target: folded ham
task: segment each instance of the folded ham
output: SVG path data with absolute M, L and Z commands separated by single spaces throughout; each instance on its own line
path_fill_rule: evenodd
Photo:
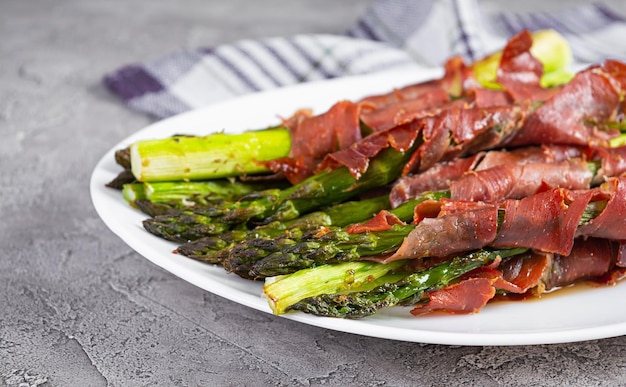
M 459 200 L 442 200 L 436 217 L 425 217 L 418 214 L 420 206 L 416 207 L 416 217 L 419 221 L 396 252 L 392 256 L 385 258 L 384 263 L 400 259 L 415 259 L 427 257 L 444 257 L 485 247 L 504 248 L 524 247 L 544 252 L 569 256 L 576 237 L 592 237 L 621 241 L 626 240 L 626 177 L 609 179 L 606 183 L 597 188 L 584 190 L 571 190 L 556 188 L 517 200 L 509 199 L 499 203 L 474 202 Z M 588 206 L 593 203 L 600 213 L 589 220 L 582 221 Z M 427 214 L 432 215 L 433 211 L 429 206 Z
M 482 267 L 466 274 L 457 282 L 426 294 L 422 301 L 411 312 L 415 317 L 436 311 L 461 314 L 476 313 L 492 300 L 497 293 L 505 295 L 530 295 L 535 296 L 585 280 L 590 280 L 602 283 L 614 283 L 626 273 L 618 264 L 622 256 L 625 243 L 591 237 L 575 239 L 571 252 L 567 255 L 539 252 L 531 250 L 526 253 L 511 257 L 501 262 L 495 267 Z

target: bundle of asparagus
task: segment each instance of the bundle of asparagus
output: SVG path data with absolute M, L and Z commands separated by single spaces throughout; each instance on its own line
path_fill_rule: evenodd
M 622 181 L 609 178 L 626 172 L 626 148 L 619 148 L 623 91 L 626 87 L 626 66 L 613 60 L 571 76 L 566 70 L 571 58 L 567 44 L 555 31 L 523 32 L 511 39 L 502 51 L 467 66 L 457 57 L 447 62 L 444 77 L 353 102 L 343 100 L 318 116 L 303 110 L 276 127 L 235 135 L 217 134 L 201 137 L 177 136 L 173 138 L 138 142 L 115 154 L 124 171 L 110 186 L 122 188 L 124 198 L 149 216 L 142 224 L 148 232 L 179 244 L 175 252 L 206 263 L 222 265 L 226 270 L 252 280 L 266 279 L 265 292 L 272 310 L 279 315 L 291 309 L 326 316 L 359 318 L 393 305 L 417 305 L 415 314 L 438 309 L 464 313 L 477 311 L 497 293 L 522 293 L 567 284 L 544 275 L 591 246 L 588 238 L 607 240 L 608 267 L 567 280 L 609 275 L 614 282 L 624 270 L 626 250 L 617 240 L 626 240 L 626 235 L 606 235 L 595 229 L 604 227 L 607 210 L 619 213 Z M 567 215 L 552 214 L 545 224 L 553 229 L 568 216 L 570 234 L 558 236 L 557 249 L 541 244 L 510 242 L 511 225 L 516 222 L 539 223 L 516 209 L 548 191 L 552 208 L 572 209 Z M 505 269 L 508 261 L 542 268 L 531 285 L 521 286 L 518 279 Z M 442 292 L 473 300 L 466 309 L 436 301 Z

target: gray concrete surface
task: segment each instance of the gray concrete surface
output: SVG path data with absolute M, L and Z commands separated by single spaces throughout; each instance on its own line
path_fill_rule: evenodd
M 153 58 L 186 47 L 206 46 L 246 37 L 311 32 L 340 32 L 350 25 L 369 1 L 300 0 L 242 1 L 188 0 L 177 2 L 141 0 L 82 1 L 0 0 L 0 386 L 65 386 L 366 385 L 547 385 L 626 385 L 626 337 L 557 345 L 509 347 L 474 347 L 425 345 L 364 337 L 311 327 L 258 312 L 203 291 L 167 273 L 136 254 L 105 227 L 91 205 L 87 184 L 93 167 L 101 155 L 120 140 L 149 123 L 150 119 L 126 109 L 100 85 L 102 75 L 126 63 Z

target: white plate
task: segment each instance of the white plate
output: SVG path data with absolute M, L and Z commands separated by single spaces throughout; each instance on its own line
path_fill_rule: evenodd
M 114 151 L 140 139 L 159 138 L 181 133 L 202 134 L 223 130 L 234 132 L 252 128 L 260 128 L 278 123 L 278 117 L 287 117 L 300 108 L 309 107 L 320 113 L 341 99 L 355 99 L 362 96 L 389 91 L 394 87 L 437 76 L 442 73 L 434 71 L 388 73 L 312 83 L 246 96 L 173 117 L 151 125 L 122 141 L 105 154 L 95 168 L 90 183 L 92 199 L 98 213 L 108 227 L 132 248 L 152 262 L 179 277 L 207 291 L 266 313 L 271 313 L 262 293 L 262 283 L 244 280 L 217 267 L 206 265 L 170 252 L 177 246 L 153 236 L 142 229 L 141 223 L 147 216 L 127 205 L 120 192 L 104 186 L 121 171 L 114 161 Z M 368 318 L 357 320 L 323 318 L 297 313 L 286 314 L 285 318 L 320 327 L 357 334 L 404 341 L 458 345 L 513 345 L 570 342 L 626 335 L 626 308 L 621 307 L 626 296 L 626 285 L 612 287 L 589 288 L 552 294 L 538 301 L 500 302 L 487 306 L 478 314 L 465 316 L 435 315 L 416 318 L 409 314 L 409 308 L 395 307 Z

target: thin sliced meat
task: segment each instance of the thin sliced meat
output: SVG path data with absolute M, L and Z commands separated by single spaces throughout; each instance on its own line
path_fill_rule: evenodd
M 608 276 L 614 282 L 606 282 L 607 284 L 616 282 L 613 277 L 623 276 L 623 269 L 613 270 L 618 249 L 615 242 L 603 239 L 591 238 L 587 239 L 577 239 L 571 252 L 568 256 L 530 251 L 504 260 L 496 267 L 482 267 L 474 270 L 461 277 L 457 283 L 426 293 L 423 300 L 410 312 L 417 317 L 435 311 L 450 313 L 477 313 L 495 296 L 497 289 L 506 293 L 521 294 L 532 292 L 537 294 L 573 284 L 583 280 L 601 280 Z
M 571 189 L 584 189 L 589 188 L 593 175 L 585 161 L 581 159 L 572 159 L 556 163 L 528 163 L 520 165 L 512 164 L 502 165 L 479 171 L 472 171 L 455 180 L 450 183 L 451 198 L 478 201 L 496 202 L 506 199 L 520 199 L 534 194 L 545 187 L 557 187 Z
M 615 178 L 609 180 L 602 185 L 601 189 L 610 197 L 603 211 L 596 217 L 580 227 L 576 235 L 582 236 L 602 238 L 617 240 L 626 240 L 626 178 Z
M 480 171 L 498 166 L 514 164 L 521 165 L 532 163 L 555 163 L 574 158 L 581 157 L 586 152 L 584 148 L 572 146 L 549 145 L 531 146 L 509 150 L 493 150 L 482 152 L 463 158 L 458 158 L 448 161 L 439 162 L 424 172 L 403 176 L 396 181 L 389 195 L 391 206 L 395 207 L 427 191 L 448 190 L 452 182 L 462 177 L 465 173 L 473 170 Z M 613 173 L 618 170 L 617 157 L 613 157 L 616 159 L 615 163 L 608 165 L 605 169 Z M 609 160 L 608 156 L 604 154 L 600 158 L 603 164 Z M 626 161 L 618 165 L 626 169 Z
M 495 239 L 497 228 L 497 206 L 483 203 L 465 202 L 466 208 L 458 213 L 452 212 L 436 218 L 425 218 L 411 231 L 399 248 L 392 256 L 386 258 L 385 263 L 406 258 L 422 258 L 432 256 L 447 256 L 455 253 L 483 247 Z
M 550 270 L 547 270 L 543 281 L 545 290 L 550 290 L 561 287 L 570 285 L 581 280 L 597 278 L 603 276 L 609 272 L 616 262 L 617 248 L 613 242 L 605 239 L 591 238 L 585 239 L 578 239 L 569 255 L 563 255 L 555 254 L 552 258 Z
M 462 280 L 473 278 L 485 278 L 491 280 L 495 289 L 518 294 L 524 293 L 524 290 L 515 284 L 507 281 L 502 278 L 502 273 L 500 270 L 490 267 L 485 266 L 474 270 L 460 277 L 461 281 Z
M 385 131 L 377 132 L 364 138 L 364 139 L 343 150 L 328 154 L 317 167 L 316 173 L 334 169 L 343 166 L 347 168 L 353 176 L 357 179 L 368 169 L 370 158 L 375 156 L 384 149 L 391 147 L 401 152 L 407 151 L 413 145 L 421 130 L 421 120 L 415 120 L 395 127 Z
M 409 312 L 415 316 L 419 316 L 436 311 L 440 311 L 455 314 L 469 314 L 478 312 L 495 296 L 495 288 L 493 285 L 493 280 L 485 278 L 471 278 L 452 285 L 449 285 L 441 289 L 430 292 L 425 296 L 427 303 L 419 304 Z
M 401 88 L 397 88 L 388 93 L 377 95 L 368 96 L 360 100 L 359 103 L 366 104 L 374 109 L 379 109 L 389 105 L 404 101 L 417 99 L 427 94 L 444 90 L 444 86 L 441 79 L 435 79 L 406 86 Z
M 397 180 L 389 194 L 390 202 L 394 208 L 408 200 L 417 196 L 427 191 L 436 191 L 448 189 L 450 182 L 459 178 L 466 172 L 473 169 L 483 156 L 483 152 L 466 158 L 459 158 L 449 161 L 440 162 L 423 172 L 413 175 L 404 176 Z
M 528 163 L 536 162 L 553 163 L 583 156 L 585 149 L 577 146 L 559 145 L 542 145 L 538 146 L 529 146 L 513 149 L 508 151 L 504 150 L 499 150 L 486 152 L 484 156 L 474 170 L 478 171 L 501 165 L 513 164 L 520 165 Z
M 386 210 L 382 210 L 376 215 L 372 218 L 366 222 L 362 223 L 356 223 L 351 225 L 346 228 L 346 232 L 353 234 L 375 231 L 382 231 L 390 229 L 395 225 L 402 225 L 406 224 L 402 221 L 395 215 Z
M 541 106 L 528 116 L 523 127 L 507 142 L 507 146 L 516 146 L 532 144 L 563 144 L 587 146 L 606 146 L 609 139 L 619 134 L 614 130 L 607 130 L 602 126 L 615 117 L 620 105 L 620 90 L 616 88 L 617 83 L 611 75 L 598 68 L 594 68 L 578 72 L 571 81 Z
M 536 252 L 531 250 L 526 253 L 511 257 L 501 263 L 497 268 L 501 273 L 501 277 L 504 282 L 515 285 L 506 289 L 502 287 L 503 290 L 515 293 L 523 293 L 539 285 L 549 268 L 552 254 Z
M 528 108 L 523 106 L 496 106 L 485 108 L 457 109 L 446 110 L 437 116 L 422 119 L 422 143 L 414 153 L 404 169 L 405 175 L 411 172 L 422 172 L 433 166 L 438 162 L 452 160 L 459 157 L 475 154 L 481 151 L 495 148 L 499 144 L 518 130 L 523 124 Z
M 436 108 L 441 106 L 450 101 L 450 96 L 445 90 L 436 88 L 431 91 L 425 93 L 415 98 L 406 100 L 401 100 L 387 105 L 380 108 L 370 109 L 364 108 L 359 119 L 373 131 L 378 131 L 385 130 L 402 123 L 421 116 L 436 113 Z
M 598 176 L 619 176 L 626 173 L 626 146 L 619 147 L 611 148 L 596 147 L 592 148 L 590 158 L 593 160 L 601 160 L 601 168 L 598 172 Z
M 421 137 L 421 145 L 412 155 L 411 161 L 405 167 L 405 172 L 414 165 L 426 169 L 439 161 L 448 160 L 466 154 L 475 154 L 474 150 L 487 149 L 494 146 L 493 137 L 504 138 L 521 127 L 527 109 L 517 106 L 445 110 L 436 116 L 420 118 L 368 136 L 348 148 L 327 155 L 317 168 L 317 172 L 334 169 L 343 166 L 347 167 L 355 178 L 359 178 L 369 167 L 369 159 L 375 156 L 383 149 L 390 147 L 403 152 L 407 150 Z
M 313 174 L 318 163 L 329 153 L 348 147 L 361 139 L 361 135 L 359 122 L 360 106 L 349 101 L 341 101 L 332 106 L 327 112 L 314 116 L 307 116 L 306 112 L 298 111 L 293 118 L 285 121 L 285 125 L 290 129 L 292 140 L 291 148 L 289 157 L 272 160 L 262 163 L 276 173 L 283 173 L 291 183 L 296 184 Z
M 510 95 L 514 101 L 544 101 L 550 98 L 560 90 L 557 88 L 544 88 L 539 84 L 544 73 L 544 69 L 542 63 L 532 55 L 530 50 L 532 45 L 532 34 L 525 29 L 509 40 L 502 53 L 500 64 L 497 71 L 497 81 Z
M 468 90 L 468 99 L 472 101 L 475 107 L 484 107 L 503 106 L 510 105 L 514 102 L 510 96 L 505 90 L 496 89 L 476 88 Z
M 440 201 L 438 209 L 434 202 L 429 204 L 427 216 L 435 216 L 421 219 L 422 215 L 416 213 L 415 217 L 419 222 L 406 238 L 394 254 L 385 258 L 385 262 L 401 259 L 410 259 L 447 256 L 489 246 L 497 248 L 527 248 L 568 256 L 577 236 L 605 238 L 622 241 L 626 240 L 626 231 L 624 215 L 626 211 L 626 177 L 612 178 L 600 189 L 576 190 L 572 191 L 561 188 L 556 188 L 517 200 L 508 199 L 498 204 L 449 199 Z M 594 219 L 579 227 L 582 217 L 591 201 L 608 201 L 603 211 Z M 498 214 L 503 212 L 499 222 Z
M 499 227 L 497 236 L 490 245 L 497 248 L 530 247 L 541 251 L 558 253 L 564 255 L 568 255 L 572 247 L 578 224 L 585 208 L 584 205 L 567 204 L 568 198 L 564 189 L 553 189 L 549 191 L 539 193 L 519 200 L 505 200 L 501 207 L 505 211 L 503 220 Z

